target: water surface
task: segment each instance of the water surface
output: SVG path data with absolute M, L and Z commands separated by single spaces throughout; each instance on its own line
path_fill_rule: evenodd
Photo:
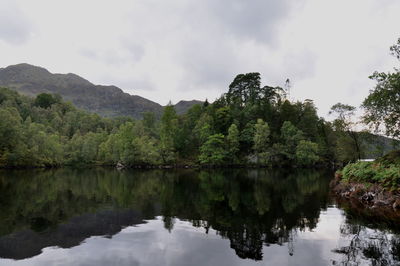
M 263 170 L 217 170 L 211 171 L 189 170 L 152 170 L 148 171 L 103 169 L 90 170 L 72 169 L 16 171 L 0 171 L 0 265 L 204 265 L 400 265 L 400 238 L 398 224 L 394 222 L 381 221 L 351 209 L 339 207 L 333 199 L 329 197 L 328 186 L 332 173 L 316 171 L 302 171 L 288 172 Z

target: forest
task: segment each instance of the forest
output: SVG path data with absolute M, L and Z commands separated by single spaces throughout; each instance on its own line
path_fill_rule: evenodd
M 330 123 L 317 115 L 317 110 L 312 100 L 294 101 L 289 100 L 285 89 L 278 87 L 262 86 L 260 73 L 238 74 L 230 85 L 228 91 L 212 103 L 207 102 L 192 106 L 184 115 L 178 115 L 172 103 L 164 108 L 161 118 L 150 112 L 143 114 L 143 119 L 138 120 L 128 117 L 107 118 L 75 108 L 70 102 L 66 102 L 57 94 L 42 93 L 33 98 L 25 96 L 6 88 L 0 88 L 0 167 L 6 168 L 29 167 L 54 167 L 68 165 L 80 166 L 85 165 L 118 165 L 126 167 L 139 167 L 163 165 L 168 166 L 277 166 L 309 167 L 341 165 L 366 156 L 380 156 L 392 145 L 388 139 L 384 139 L 386 146 L 372 144 L 380 138 L 367 132 L 357 132 L 353 130 L 351 117 L 354 113 L 354 107 L 339 103 L 332 107 L 331 114 L 336 118 Z
M 178 114 L 171 103 L 165 107 L 161 116 L 151 112 L 142 113 L 142 119 L 127 117 L 106 118 L 77 108 L 71 103 L 64 101 L 59 94 L 40 93 L 34 98 L 22 95 L 15 91 L 7 88 L 0 88 L 0 167 L 6 168 L 27 167 L 52 167 L 68 165 L 80 166 L 85 165 L 104 165 L 125 167 L 176 166 L 216 166 L 315 167 L 319 166 L 340 167 L 363 158 L 377 158 L 398 147 L 400 132 L 399 88 L 400 70 L 394 67 L 394 72 L 375 72 L 370 78 L 376 81 L 376 85 L 362 104 L 364 115 L 361 122 L 356 119 L 356 107 L 341 103 L 332 106 L 329 113 L 334 120 L 328 121 L 318 116 L 316 108 L 312 100 L 294 101 L 289 98 L 290 79 L 286 81 L 285 88 L 262 85 L 260 73 L 255 72 L 237 75 L 229 86 L 228 90 L 212 103 L 206 101 L 201 104 L 194 104 L 186 113 Z M 400 60 L 400 40 L 389 49 L 394 57 Z M 368 130 L 360 131 L 357 126 L 362 123 L 381 135 L 374 135 Z

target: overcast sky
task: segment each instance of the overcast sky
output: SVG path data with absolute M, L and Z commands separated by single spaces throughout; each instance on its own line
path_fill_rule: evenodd
M 0 0 L 0 67 L 24 62 L 44 67 L 54 73 L 75 73 L 96 84 L 113 84 L 127 92 L 145 97 L 164 105 L 170 100 L 175 103 L 182 99 L 213 100 L 225 92 L 237 73 L 261 72 L 264 85 L 283 86 L 287 77 L 292 81 L 292 97 L 299 100 L 314 99 L 320 115 L 326 116 L 330 107 L 338 101 L 358 106 L 375 83 L 367 78 L 375 70 L 388 71 L 398 64 L 389 54 L 389 48 L 400 36 L 400 0 L 241 0 L 115 0 L 111 1 L 91 0 L 80 1 L 74 0 Z

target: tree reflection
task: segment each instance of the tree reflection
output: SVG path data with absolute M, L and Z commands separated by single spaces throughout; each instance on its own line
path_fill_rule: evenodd
M 355 217 L 354 214 L 347 216 L 346 222 L 342 224 L 340 229 L 341 235 L 340 243 L 342 243 L 340 247 L 333 251 L 337 253 L 343 254 L 340 265 L 400 265 L 399 255 L 400 247 L 400 236 L 388 230 L 389 229 L 383 230 L 381 226 L 379 230 L 376 227 L 369 223 L 365 223 L 369 220 L 364 220 L 362 216 Z
M 52 229 L 76 216 L 106 210 L 132 209 L 138 211 L 143 219 L 151 219 L 159 215 L 163 216 L 164 227 L 169 231 L 173 230 L 175 218 L 191 221 L 194 227 L 203 227 L 207 233 L 211 227 L 222 237 L 229 239 L 230 245 L 239 257 L 261 260 L 263 256 L 263 247 L 272 244 L 288 244 L 288 253 L 293 254 L 295 248 L 293 242 L 297 231 L 310 230 L 316 227 L 321 208 L 325 208 L 327 201 L 328 176 L 314 171 L 300 171 L 288 173 L 259 170 L 211 171 L 179 170 L 163 171 L 156 170 L 148 171 L 120 171 L 101 168 L 92 170 L 81 170 L 65 169 L 42 171 L 0 171 L 0 236 L 6 236 L 13 232 L 29 229 L 41 232 L 45 231 L 51 233 Z M 369 248 L 366 254 L 373 257 L 377 255 L 375 248 Z M 103 234 L 117 233 L 114 230 Z

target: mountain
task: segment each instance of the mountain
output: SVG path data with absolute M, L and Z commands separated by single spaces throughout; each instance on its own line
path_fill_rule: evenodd
M 202 105 L 204 102 L 196 100 L 186 101 L 182 101 L 184 100 L 180 101 L 175 105 L 174 106 L 177 113 L 177 114 L 181 114 L 179 115 L 186 113 L 193 105 L 200 104 Z
M 53 74 L 44 68 L 39 67 L 27 64 L 18 64 L 4 68 L 0 68 L 0 86 L 13 89 L 25 95 L 34 96 L 41 93 L 56 93 L 61 95 L 65 101 L 70 101 L 79 108 L 107 117 L 124 116 L 130 116 L 136 118 L 141 118 L 143 112 L 154 112 L 158 118 L 163 110 L 163 106 L 157 103 L 136 95 L 131 95 L 122 91 L 121 89 L 115 86 L 109 86 L 95 85 L 80 76 L 71 73 L 67 74 Z M 182 101 L 177 104 L 177 112 L 181 114 L 187 111 L 193 104 L 202 102 L 196 101 Z

